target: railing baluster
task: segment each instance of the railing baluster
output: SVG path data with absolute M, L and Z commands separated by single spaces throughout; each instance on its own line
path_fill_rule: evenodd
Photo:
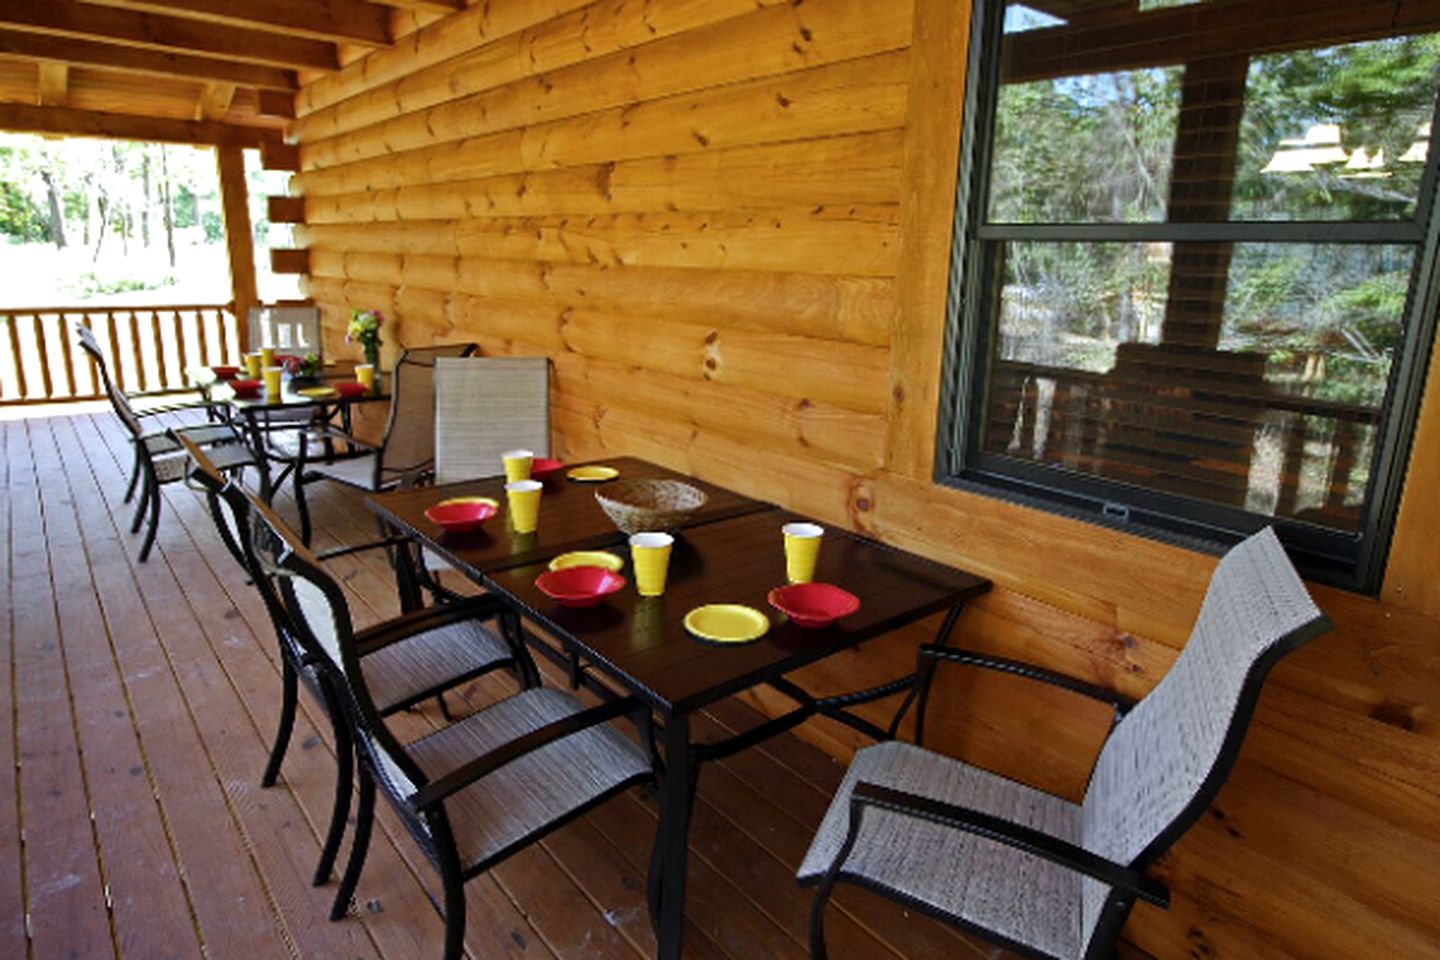
M 175 331 L 177 351 L 181 370 L 183 376 L 189 365 L 186 336 L 185 335 L 185 318 L 182 310 L 176 309 L 173 313 L 175 324 Z
M 135 375 L 136 389 L 142 393 L 146 388 L 146 381 L 140 334 L 138 310 L 130 309 L 127 326 L 131 339 L 132 356 L 135 366 Z
M 62 311 L 57 314 L 63 370 L 68 397 L 73 398 L 78 394 L 73 360 L 73 350 L 71 342 L 71 331 L 65 313 Z
M 161 391 L 165 390 L 171 382 L 167 365 L 158 309 L 152 309 L 150 313 L 151 323 L 151 333 L 155 358 L 155 377 L 152 388 Z
M 108 366 L 113 367 L 113 375 L 116 386 L 122 390 L 130 389 L 131 385 L 120 360 L 119 350 L 118 327 L 114 309 L 106 308 L 104 313 L 108 339 Z
M 18 331 L 20 315 L 12 314 L 7 319 L 8 332 L 19 399 L 23 401 L 28 399 L 28 386 Z
M 50 362 L 48 344 L 43 319 L 41 313 L 33 313 L 31 318 L 40 364 L 42 391 L 42 399 L 48 401 L 54 398 L 54 388 L 52 372 L 50 368 Z

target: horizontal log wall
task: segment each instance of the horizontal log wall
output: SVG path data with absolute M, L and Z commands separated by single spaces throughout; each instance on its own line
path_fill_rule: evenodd
M 368 55 L 302 89 L 298 119 L 311 293 L 324 308 L 335 348 L 350 308 L 385 310 L 388 363 L 399 344 L 475 338 L 487 353 L 551 355 L 558 451 L 569 459 L 633 452 L 995 578 L 1000 588 L 964 615 L 965 644 L 1039 662 L 1141 695 L 1162 676 L 1185 638 L 1214 558 L 933 485 L 931 475 L 968 4 L 942 0 L 496 0 L 417 29 L 402 45 Z M 1382 600 L 1316 589 L 1338 628 L 1277 670 L 1235 773 L 1215 808 L 1160 868 L 1175 892 L 1171 911 L 1138 907 L 1126 935 L 1157 957 L 1290 958 L 1439 955 L 1440 751 L 1435 719 L 1440 702 L 1440 589 L 1433 544 L 1440 400 L 1431 392 Z M 1107 718 L 1083 704 L 1012 680 L 948 672 L 934 706 L 938 745 L 987 767 L 1074 797 L 1081 791 Z M 928 625 L 810 669 L 806 683 L 837 692 L 908 670 Z M 845 729 L 816 722 L 805 733 L 843 756 L 855 744 Z

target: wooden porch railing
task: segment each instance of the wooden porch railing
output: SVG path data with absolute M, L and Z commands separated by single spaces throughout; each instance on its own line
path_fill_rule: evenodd
M 103 399 L 103 388 L 94 366 L 75 342 L 73 325 L 84 324 L 94 332 L 106 354 L 108 366 L 122 391 L 161 394 L 189 389 L 185 371 L 188 366 L 211 364 L 240 364 L 243 333 L 231 308 L 221 305 L 182 305 L 178 306 L 67 307 L 0 309 L 0 406 Z

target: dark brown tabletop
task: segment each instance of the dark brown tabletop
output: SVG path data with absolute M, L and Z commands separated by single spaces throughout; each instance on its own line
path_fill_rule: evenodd
M 563 474 L 574 465 L 569 465 L 546 483 L 542 496 L 538 530 L 531 534 L 515 534 L 508 525 L 508 511 L 504 511 L 504 478 L 499 476 L 478 480 L 367 496 L 368 506 L 387 522 L 443 557 L 447 562 L 479 582 L 492 571 L 549 559 L 565 551 L 617 546 L 627 539 L 604 513 L 593 495 L 606 484 L 570 481 Z M 620 479 L 654 478 L 683 480 L 708 494 L 707 503 L 690 518 L 691 526 L 760 511 L 772 511 L 772 506 L 636 458 L 622 457 L 593 462 L 617 468 Z M 462 496 L 486 496 L 502 503 L 502 512 L 480 531 L 466 534 L 449 534 L 423 516 L 426 509 L 445 499 Z
M 640 598 L 631 584 L 596 608 L 564 608 L 541 593 L 533 582 L 546 567 L 539 563 L 495 572 L 486 577 L 487 586 L 505 595 L 625 686 L 646 696 L 661 712 L 686 712 L 982 594 L 991 587 L 989 581 L 836 529 L 827 528 L 814 579 L 842 586 L 861 599 L 861 609 L 828 628 L 810 629 L 794 625 L 766 602 L 769 590 L 786 582 L 781 524 L 802 518 L 779 510 L 744 515 L 684 530 L 675 542 L 665 596 Z M 716 645 L 692 637 L 681 623 L 689 610 L 706 603 L 743 603 L 767 613 L 771 630 L 759 640 L 745 645 Z M 627 548 L 616 549 L 626 560 L 625 575 L 634 581 Z

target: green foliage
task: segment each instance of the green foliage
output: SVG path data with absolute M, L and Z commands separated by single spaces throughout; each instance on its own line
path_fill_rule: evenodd
M 48 235 L 47 220 L 42 210 L 11 181 L 0 181 L 0 233 L 17 242 L 38 242 L 46 240 Z
M 222 241 L 224 236 L 223 220 L 219 214 L 212 210 L 207 210 L 200 216 L 200 223 L 207 243 L 217 243 Z

